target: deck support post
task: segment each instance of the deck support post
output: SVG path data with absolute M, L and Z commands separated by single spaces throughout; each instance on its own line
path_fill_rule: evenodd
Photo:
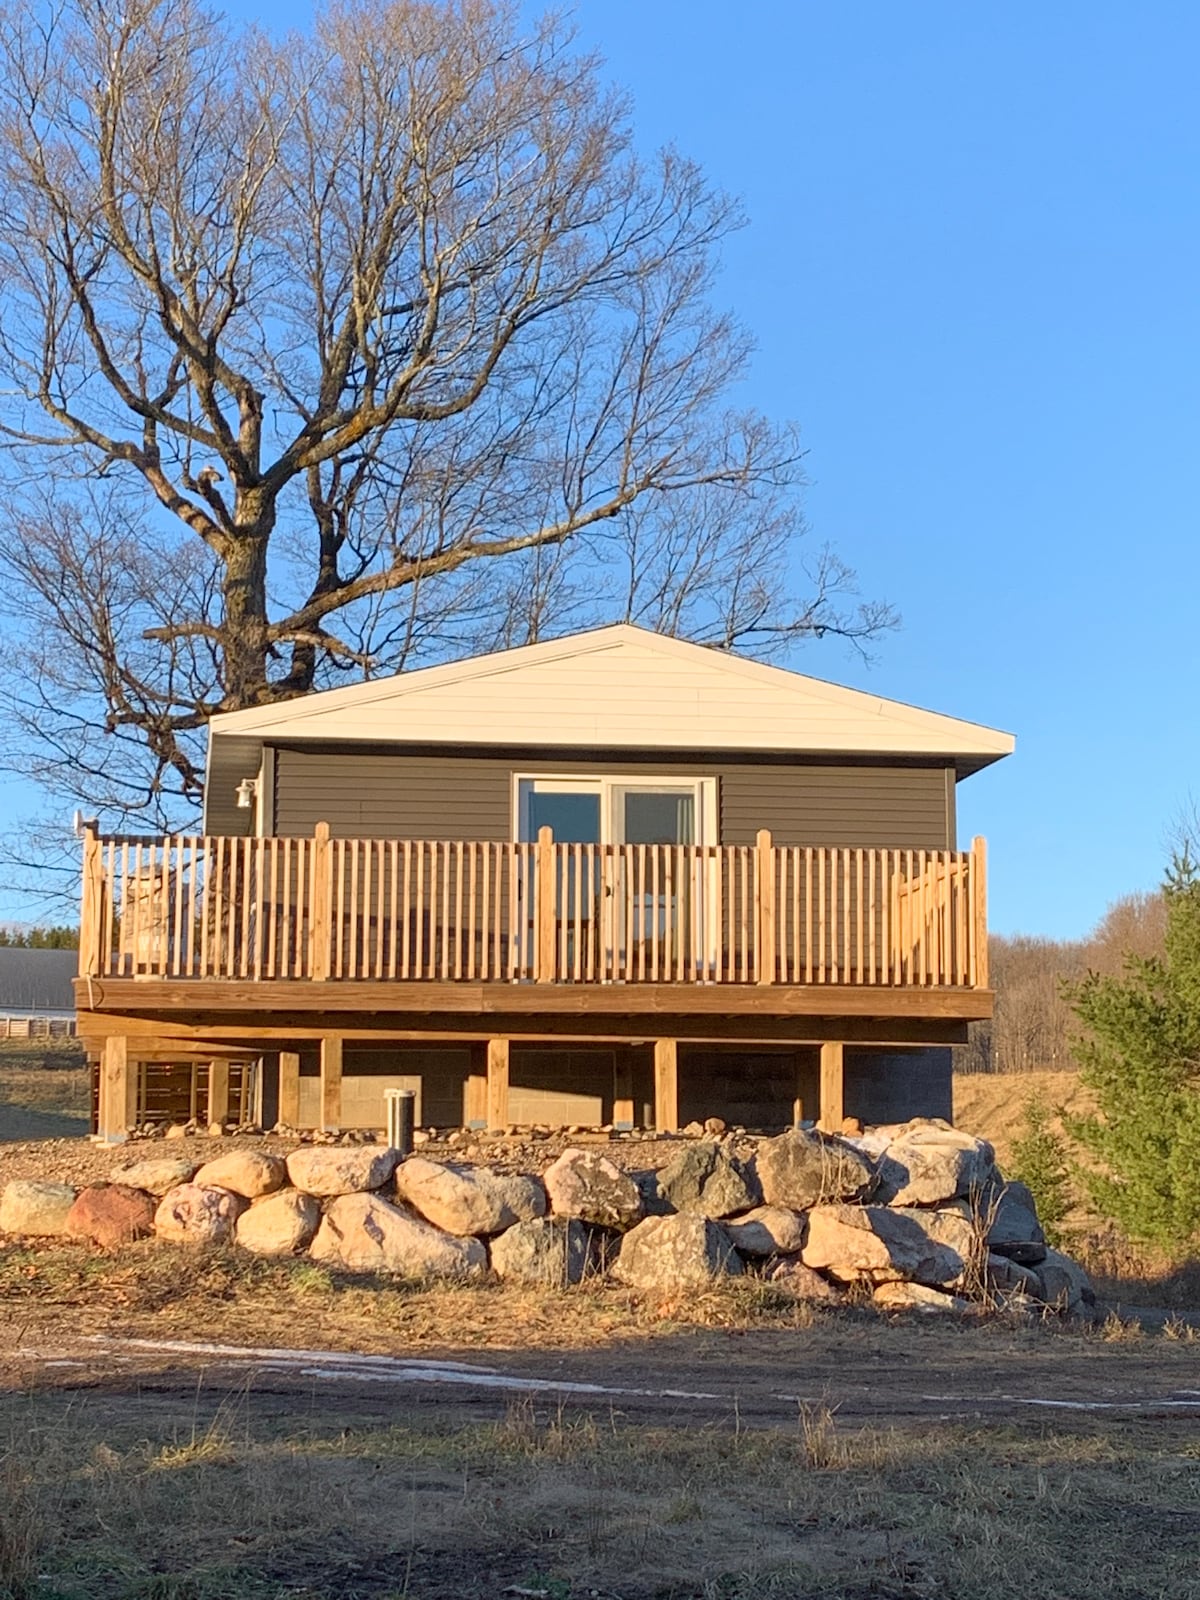
M 104 1039 L 100 1065 L 98 1119 L 98 1135 L 103 1141 L 112 1143 L 123 1142 L 137 1119 L 137 1073 L 131 1070 L 129 1055 L 129 1039 L 121 1034 Z
M 209 1061 L 207 1116 L 209 1125 L 222 1125 L 229 1119 L 230 1101 L 230 1064 L 227 1058 Z
M 507 1037 L 488 1039 L 487 1046 L 486 1112 L 488 1130 L 501 1131 L 509 1124 L 510 1056 L 510 1041 Z
M 475 1129 L 484 1129 L 487 1125 L 487 1041 L 475 1040 L 469 1044 L 470 1059 L 468 1073 L 463 1086 L 463 1126 Z
M 826 1133 L 837 1133 L 841 1131 L 844 1115 L 844 1044 L 839 1041 L 827 1041 L 821 1045 L 820 1072 L 820 1107 L 819 1128 Z
M 320 1125 L 323 1132 L 340 1132 L 342 1117 L 343 1039 L 341 1034 L 328 1034 L 322 1038 L 320 1050 Z
M 660 1133 L 677 1131 L 679 1122 L 678 1099 L 677 1041 L 673 1038 L 655 1040 L 654 1048 L 655 1112 L 655 1128 Z
M 296 1051 L 279 1051 L 278 1121 L 292 1128 L 299 1127 L 300 1111 L 300 1054 Z
M 613 1109 L 612 1120 L 615 1129 L 625 1131 L 632 1129 L 635 1122 L 635 1116 L 632 1063 L 627 1050 L 620 1047 L 616 1052 L 614 1063 Z

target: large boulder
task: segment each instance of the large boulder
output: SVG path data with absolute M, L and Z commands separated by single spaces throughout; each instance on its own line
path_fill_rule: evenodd
M 1088 1276 L 1080 1266 L 1066 1255 L 1048 1247 L 1045 1256 L 1034 1270 L 1040 1289 L 1037 1297 L 1048 1305 L 1067 1314 L 1087 1315 L 1096 1307 L 1096 1298 Z
M 955 1287 L 963 1280 L 975 1248 L 975 1235 L 971 1223 L 959 1213 L 838 1204 L 816 1207 L 808 1213 L 808 1236 L 801 1253 L 804 1263 L 844 1282 L 916 1281 L 934 1287 Z
M 316 1199 L 295 1189 L 284 1189 L 264 1196 L 253 1203 L 237 1219 L 235 1236 L 238 1244 L 257 1255 L 289 1255 L 304 1250 L 312 1242 L 321 1220 L 320 1204 Z
M 799 1254 L 782 1255 L 770 1265 L 765 1277 L 772 1286 L 799 1301 L 822 1303 L 833 1303 L 842 1299 L 842 1293 L 813 1269 L 805 1265 Z
M 196 1174 L 198 1163 L 180 1158 L 159 1157 L 147 1159 L 116 1168 L 110 1175 L 111 1184 L 142 1190 L 154 1196 L 161 1196 L 170 1189 L 191 1181 Z
M 550 1288 L 578 1283 L 588 1270 L 592 1257 L 589 1230 L 580 1221 L 538 1217 L 519 1222 L 491 1241 L 491 1266 L 499 1278 Z
M 76 1197 L 76 1190 L 68 1184 L 38 1180 L 13 1180 L 6 1186 L 0 1199 L 0 1233 L 36 1236 L 65 1235 L 67 1219 Z
M 982 1207 L 987 1226 L 987 1243 L 990 1250 L 1024 1266 L 1033 1266 L 1046 1259 L 1046 1240 L 1038 1219 L 1033 1195 L 1025 1184 L 1012 1180 L 995 1189 Z
M 400 1158 L 400 1151 L 381 1145 L 361 1146 L 306 1146 L 292 1152 L 287 1158 L 287 1174 L 292 1186 L 307 1193 L 322 1197 L 333 1197 L 381 1189 L 391 1177 Z
M 994 1294 L 1007 1299 L 1013 1295 L 1041 1297 L 1042 1287 L 1034 1269 L 1021 1264 L 1005 1255 L 989 1251 L 984 1268 L 985 1286 Z
M 569 1148 L 542 1175 L 553 1214 L 616 1230 L 625 1230 L 637 1223 L 644 1213 L 642 1196 L 636 1182 L 599 1151 Z
M 841 1200 L 858 1200 L 870 1194 L 876 1181 L 875 1167 L 869 1156 L 846 1141 L 807 1130 L 791 1130 L 759 1144 L 755 1163 L 765 1203 L 800 1211 L 818 1205 Z
M 938 1120 L 911 1125 L 885 1149 L 879 1163 L 879 1184 L 873 1198 L 877 1203 L 897 1206 L 934 1205 L 985 1190 L 996 1176 L 993 1146 Z
M 218 1157 L 202 1166 L 195 1175 L 194 1181 L 198 1184 L 225 1188 L 248 1199 L 252 1200 L 280 1189 L 287 1178 L 287 1167 L 283 1157 L 252 1149 L 239 1149 Z
M 486 1248 L 476 1239 L 451 1236 L 372 1193 L 352 1193 L 336 1198 L 327 1209 L 310 1250 L 311 1259 L 350 1271 L 386 1273 L 406 1278 L 459 1278 L 477 1276 L 487 1268 Z
M 663 1217 L 647 1217 L 624 1236 L 612 1274 L 619 1282 L 641 1289 L 672 1290 L 705 1286 L 717 1277 L 741 1274 L 742 1262 L 721 1225 L 695 1212 Z
M 731 1155 L 719 1144 L 709 1139 L 683 1146 L 658 1174 L 658 1190 L 674 1210 L 695 1212 L 712 1219 L 719 1219 L 750 1210 L 762 1197 L 754 1171 Z
M 82 1189 L 66 1218 L 66 1230 L 71 1236 L 90 1240 L 106 1249 L 113 1249 L 137 1239 L 153 1234 L 156 1205 L 155 1198 L 145 1191 L 122 1184 L 101 1184 Z
M 768 1257 L 775 1254 L 787 1255 L 799 1252 L 803 1247 L 806 1235 L 806 1220 L 804 1215 L 780 1206 L 761 1206 L 725 1223 L 726 1232 L 734 1246 L 744 1255 L 755 1257 Z
M 236 1221 L 248 1203 L 243 1197 L 223 1188 L 201 1185 L 193 1182 L 180 1185 L 167 1192 L 159 1202 L 154 1219 L 155 1233 L 161 1238 L 181 1243 L 212 1244 L 224 1243 L 232 1237 Z
M 548 1206 L 543 1184 L 531 1177 L 505 1174 L 488 1168 L 450 1166 L 412 1155 L 396 1167 L 395 1182 L 397 1196 L 437 1228 L 456 1235 L 489 1236 L 544 1215 Z

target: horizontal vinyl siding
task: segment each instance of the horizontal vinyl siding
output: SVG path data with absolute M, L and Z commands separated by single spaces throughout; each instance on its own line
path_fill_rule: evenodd
M 655 761 L 649 763 L 610 753 L 589 761 L 429 756 L 386 752 L 318 752 L 280 747 L 275 756 L 275 831 L 287 835 L 310 834 L 318 821 L 327 821 L 336 837 L 502 840 L 511 838 L 511 796 L 513 772 L 570 775 L 643 771 L 657 776 L 718 777 L 722 843 L 751 844 L 758 830 L 767 827 L 780 844 L 885 846 L 935 849 L 954 848 L 953 815 L 946 807 L 954 789 L 943 768 Z

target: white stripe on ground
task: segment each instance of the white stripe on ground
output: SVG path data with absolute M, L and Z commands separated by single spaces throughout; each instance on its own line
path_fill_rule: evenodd
M 297 1373 L 307 1377 L 413 1383 L 433 1383 L 503 1389 L 518 1392 L 552 1392 L 583 1395 L 694 1400 L 719 1400 L 724 1397 L 710 1392 L 605 1386 L 550 1377 L 528 1378 L 505 1374 L 494 1368 L 449 1361 L 408 1360 L 392 1357 L 324 1351 L 235 1346 L 187 1341 L 160 1341 L 132 1338 L 119 1341 L 92 1335 L 85 1342 L 122 1360 L 125 1352 L 198 1357 L 216 1363 L 252 1364 L 263 1370 Z M 40 1359 L 37 1351 L 23 1350 L 21 1355 Z M 64 1363 L 43 1360 L 44 1365 Z
M 1083 1401 L 1009 1395 L 1005 1394 L 972 1396 L 952 1395 L 921 1395 L 924 1401 L 937 1404 L 976 1405 L 987 1401 L 1004 1404 L 1084 1411 L 1115 1410 L 1155 1410 L 1170 1407 L 1188 1409 L 1200 1409 L 1200 1399 L 1177 1398 L 1173 1396 L 1113 1401 Z M 1174 1395 L 1191 1395 L 1198 1391 L 1179 1390 Z

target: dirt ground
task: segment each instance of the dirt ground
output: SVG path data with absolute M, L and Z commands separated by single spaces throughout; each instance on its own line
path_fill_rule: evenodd
M 1200 1593 L 1200 1393 L 1195 1349 L 1163 1337 L 1134 1346 L 1079 1332 L 835 1318 L 803 1328 L 750 1331 L 680 1329 L 652 1339 L 555 1353 L 514 1347 L 487 1356 L 451 1348 L 366 1361 L 284 1349 L 182 1350 L 61 1334 L 53 1344 L 7 1324 L 0 1359 L 0 1593 L 31 1600 L 484 1600 L 517 1594 L 531 1600 L 1099 1600 L 1196 1600 Z

